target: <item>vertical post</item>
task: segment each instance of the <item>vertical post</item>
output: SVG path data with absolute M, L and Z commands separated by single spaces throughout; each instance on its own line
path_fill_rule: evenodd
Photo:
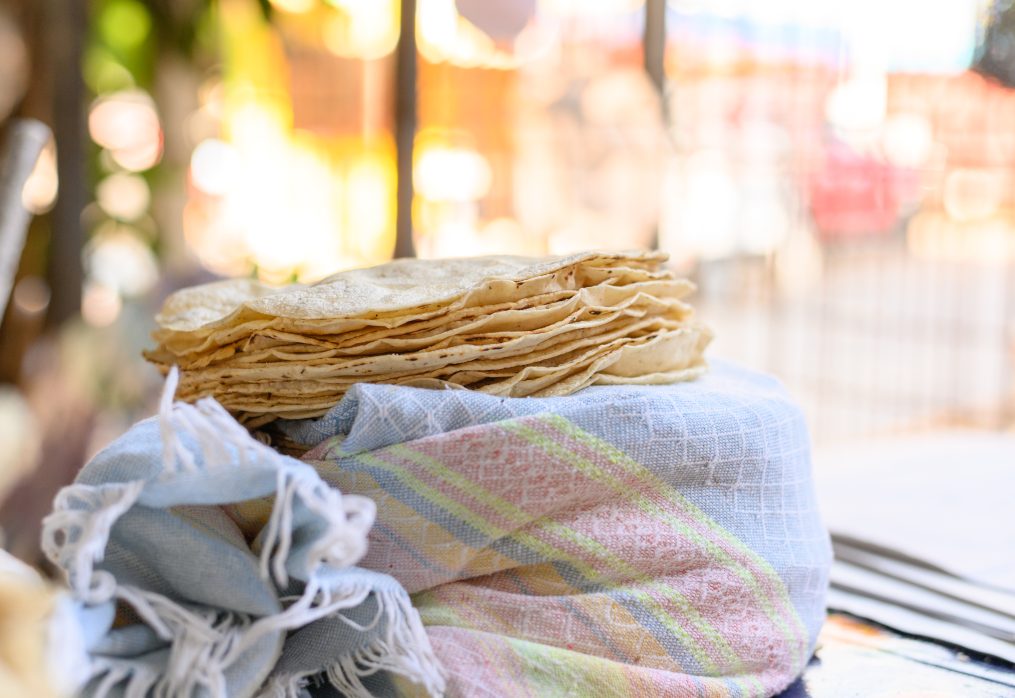
M 59 194 L 53 212 L 48 274 L 52 296 L 47 322 L 50 326 L 57 326 L 77 315 L 80 310 L 83 276 L 81 257 L 84 240 L 80 216 L 87 203 L 86 177 L 85 92 L 81 69 L 84 38 L 87 28 L 87 3 L 80 0 L 50 0 L 48 22 L 55 81 L 53 92 L 53 129 L 57 151 L 57 167 L 59 179 Z
M 397 166 L 397 198 L 396 241 L 394 254 L 396 258 L 415 256 L 413 237 L 412 206 L 413 200 L 413 152 L 417 121 L 417 69 L 416 22 L 416 0 L 401 0 L 400 33 L 396 51 L 395 101 L 395 135 Z
M 643 39 L 643 64 L 646 72 L 657 92 L 663 127 L 667 134 L 670 135 L 670 111 L 666 93 L 665 56 L 666 28 L 665 16 L 666 10 L 666 0 L 646 0 Z M 657 224 L 652 243 L 653 250 L 659 248 L 659 230 Z
M 666 22 L 665 18 L 666 0 L 646 0 L 645 23 L 643 37 L 643 53 L 644 67 L 650 79 L 662 97 L 665 87 L 665 69 L 664 65 L 665 51 Z

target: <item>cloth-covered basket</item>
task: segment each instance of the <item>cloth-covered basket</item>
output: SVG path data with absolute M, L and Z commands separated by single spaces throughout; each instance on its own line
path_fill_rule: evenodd
M 252 439 L 212 400 L 194 406 L 171 403 L 171 383 L 159 418 L 142 422 L 85 468 L 76 484 L 60 495 L 45 530 L 46 549 L 81 602 L 93 664 L 89 695 L 262 695 L 637 696 L 768 696 L 779 692 L 799 674 L 810 657 L 823 616 L 831 549 L 814 504 L 808 433 L 800 410 L 772 378 L 718 362 L 703 379 L 669 386 L 602 386 L 557 399 L 500 398 L 469 391 L 358 384 L 321 419 L 280 425 L 289 441 L 316 445 L 297 462 Z

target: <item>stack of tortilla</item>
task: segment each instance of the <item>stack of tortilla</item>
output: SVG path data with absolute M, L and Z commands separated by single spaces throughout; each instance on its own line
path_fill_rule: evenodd
M 157 319 L 160 328 L 153 335 L 159 346 L 145 355 L 165 372 L 174 364 L 181 370 L 178 397 L 187 401 L 211 395 L 251 428 L 277 420 L 322 416 L 356 382 L 378 382 L 430 387 L 462 387 L 503 396 L 564 396 L 593 384 L 668 383 L 695 377 L 704 370 L 703 351 L 712 335 L 694 320 L 692 308 L 683 300 L 695 287 L 662 267 L 665 254 L 590 252 L 571 256 L 536 259 L 504 256 L 434 260 L 399 260 L 376 267 L 339 273 L 315 284 L 272 288 L 251 280 L 229 280 L 182 290 L 169 297 Z

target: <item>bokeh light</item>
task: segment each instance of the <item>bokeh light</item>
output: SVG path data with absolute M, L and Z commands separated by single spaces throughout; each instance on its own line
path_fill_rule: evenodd
M 329 0 L 330 4 L 337 9 L 325 21 L 322 27 L 323 41 L 328 50 L 338 56 L 368 60 L 376 60 L 393 52 L 398 41 L 400 6 L 397 0 Z
M 100 97 L 91 107 L 88 118 L 89 133 L 97 144 L 109 150 L 114 162 L 127 170 L 137 172 L 149 169 L 159 162 L 162 152 L 162 130 L 153 100 L 147 93 L 141 90 L 127 90 Z
M 341 269 L 389 259 L 394 242 L 395 172 L 393 140 L 378 102 L 386 93 L 390 78 L 385 65 L 398 37 L 397 3 L 336 0 L 305 5 L 285 2 L 273 5 L 287 14 L 274 27 L 249 3 L 230 1 L 222 4 L 222 39 L 227 48 L 221 77 L 208 78 L 199 89 L 199 108 L 189 116 L 188 133 L 198 137 L 190 157 L 188 198 L 183 217 L 183 233 L 189 249 L 204 267 L 221 274 L 252 274 L 270 282 L 313 281 Z M 345 71 L 363 88 L 360 116 L 330 112 L 334 77 L 316 84 L 317 72 L 299 81 L 289 79 L 301 62 Z M 283 49 L 287 40 L 303 47 L 293 56 Z
M 148 209 L 151 201 L 151 192 L 148 184 L 143 177 L 135 174 L 121 173 L 115 173 L 102 179 L 96 187 L 96 200 L 98 204 L 109 216 L 124 221 L 135 221 L 144 216 Z
M 14 288 L 12 295 L 12 301 L 15 307 L 22 313 L 29 316 L 37 316 L 44 312 L 50 303 L 51 291 L 45 280 L 38 276 L 28 275 L 19 279 Z
M 120 315 L 123 305 L 120 295 L 113 289 L 97 283 L 90 282 L 85 285 L 83 293 L 81 311 L 82 317 L 88 325 L 98 328 L 103 328 L 112 325 Z
M 852 77 L 836 86 L 829 94 L 826 104 L 826 115 L 829 123 L 840 131 L 840 135 L 848 138 L 857 134 L 871 134 L 883 124 L 887 111 L 887 83 L 884 73 L 870 73 Z
M 483 197 L 489 192 L 492 181 L 492 171 L 488 160 L 479 152 L 471 148 L 427 143 L 424 136 L 419 144 L 413 176 L 416 190 L 423 198 L 433 201 L 456 201 L 461 202 L 474 201 Z
M 149 290 L 158 280 L 158 266 L 152 251 L 126 226 L 110 223 L 100 227 L 85 249 L 85 261 L 89 279 L 106 289 L 122 296 L 137 296 Z
M 900 167 L 909 168 L 918 168 L 927 165 L 932 155 L 934 145 L 933 126 L 925 115 L 910 113 L 897 113 L 888 117 L 884 125 L 882 138 L 884 152 L 889 161 Z
M 242 166 L 241 159 L 235 148 L 229 144 L 218 139 L 213 138 L 202 141 L 194 150 L 191 160 L 191 175 L 195 186 L 205 193 L 214 196 L 225 196 L 240 177 Z
M 55 146 L 55 142 L 51 141 L 42 150 L 31 173 L 22 190 L 22 205 L 30 212 L 37 215 L 44 213 L 51 209 L 57 198 L 59 185 Z
M 148 37 L 152 26 L 152 21 L 146 6 L 137 0 L 108 0 L 98 16 L 98 31 L 104 43 L 112 48 L 127 51 L 137 48 L 143 44 Z

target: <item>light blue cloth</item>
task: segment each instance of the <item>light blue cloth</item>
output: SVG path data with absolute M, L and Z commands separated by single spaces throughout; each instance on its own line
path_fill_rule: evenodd
M 346 496 L 322 482 L 313 468 L 258 443 L 213 400 L 191 405 L 171 402 L 176 375 L 168 383 L 160 416 L 140 422 L 86 465 L 73 485 L 62 490 L 44 526 L 43 547 L 50 560 L 65 572 L 85 633 L 91 660 L 91 677 L 83 692 L 89 696 L 305 696 L 314 682 L 333 686 L 347 695 L 370 695 L 372 676 L 386 670 L 400 673 L 436 696 L 443 690 L 443 679 L 425 633 L 401 585 L 389 576 L 354 567 L 366 550 L 367 534 L 374 520 L 374 503 L 364 497 Z M 275 496 L 271 520 L 250 543 L 221 505 Z

